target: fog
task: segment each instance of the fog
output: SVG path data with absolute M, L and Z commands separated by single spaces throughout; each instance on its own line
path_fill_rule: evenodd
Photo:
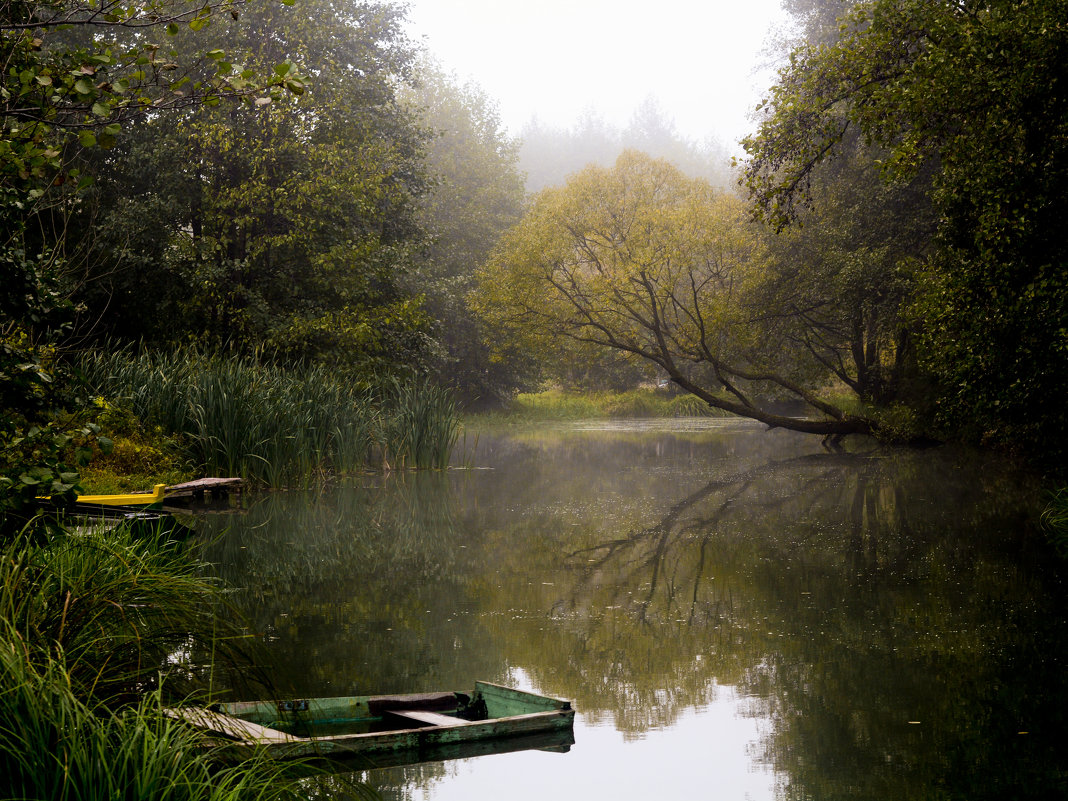
M 499 102 L 502 121 L 514 136 L 533 123 L 543 127 L 572 130 L 583 118 L 597 117 L 617 129 L 626 129 L 641 106 L 653 98 L 682 138 L 704 147 L 712 140 L 738 155 L 737 141 L 753 127 L 748 115 L 772 81 L 767 44 L 781 35 L 787 19 L 777 0 L 753 0 L 749 2 L 668 0 L 653 5 L 623 0 L 544 0 L 536 4 L 501 3 L 497 0 L 417 0 L 410 4 L 410 33 L 462 80 L 472 80 Z

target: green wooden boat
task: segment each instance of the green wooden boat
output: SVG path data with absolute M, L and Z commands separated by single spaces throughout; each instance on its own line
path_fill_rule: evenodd
M 273 757 L 281 759 L 322 757 L 333 760 L 357 758 L 360 767 L 381 767 L 531 748 L 565 752 L 573 741 L 574 711 L 569 702 L 486 682 L 476 682 L 473 693 L 450 692 L 423 694 L 302 699 L 298 700 L 219 703 L 205 708 L 170 709 L 167 713 L 198 727 L 237 758 L 256 748 L 265 748 Z

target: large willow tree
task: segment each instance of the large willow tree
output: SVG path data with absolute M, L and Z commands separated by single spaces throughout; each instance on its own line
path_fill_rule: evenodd
M 689 179 L 669 163 L 627 150 L 612 168 L 591 167 L 576 175 L 562 188 L 541 191 L 523 220 L 506 235 L 480 278 L 478 305 L 486 320 L 497 329 L 501 348 L 534 349 L 550 359 L 576 358 L 576 352 L 560 346 L 561 340 L 621 352 L 655 366 L 678 386 L 716 408 L 785 428 L 833 437 L 874 432 L 879 427 L 873 419 L 848 414 L 819 393 L 834 377 L 827 365 L 834 360 L 848 375 L 849 328 L 838 338 L 825 337 L 819 346 L 802 346 L 795 334 L 808 320 L 761 303 L 767 296 L 767 252 L 743 202 L 700 179 Z M 811 416 L 799 419 L 775 412 L 776 402 L 786 398 L 805 403 Z

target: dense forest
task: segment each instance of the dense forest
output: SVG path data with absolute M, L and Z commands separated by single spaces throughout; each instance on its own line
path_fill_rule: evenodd
M 621 131 L 590 114 L 567 131 L 530 123 L 517 139 L 503 128 L 493 99 L 431 60 L 405 33 L 405 7 L 381 2 L 114 3 L 4 0 L 0 5 L 4 65 L 0 141 L 2 322 L 0 326 L 0 492 L 5 510 L 76 487 L 78 463 L 108 444 L 100 423 L 101 356 L 187 353 L 291 374 L 320 368 L 350 386 L 425 384 L 446 389 L 468 409 L 504 401 L 521 387 L 626 388 L 662 379 L 714 408 L 823 436 L 829 444 L 855 433 L 908 442 L 962 440 L 1008 449 L 1056 470 L 1068 438 L 1062 404 L 1068 379 L 1063 180 L 1068 167 L 1066 92 L 1068 14 L 1058 1 L 957 3 L 922 0 L 786 0 L 797 35 L 778 46 L 779 73 L 732 168 L 722 144 L 687 142 L 650 97 Z

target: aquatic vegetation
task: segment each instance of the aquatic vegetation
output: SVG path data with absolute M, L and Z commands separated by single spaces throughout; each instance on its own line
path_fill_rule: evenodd
M 206 472 L 240 477 L 274 486 L 300 485 L 323 474 L 341 474 L 365 470 L 373 466 L 445 468 L 458 431 L 455 408 L 447 392 L 422 379 L 373 383 L 347 380 L 321 364 L 286 369 L 247 358 L 207 355 L 192 349 L 166 354 L 115 352 L 91 354 L 82 369 L 96 390 L 111 400 L 126 405 L 137 417 L 182 440 L 192 462 Z
M 70 535 L 60 534 L 41 543 L 27 535 L 7 543 L 0 552 L 0 623 L 8 627 L 3 638 L 19 644 L 18 650 L 33 672 L 46 673 L 55 662 L 62 662 L 66 683 L 76 696 L 115 707 L 158 685 L 167 666 L 178 668 L 172 655 L 193 643 L 208 643 L 223 633 L 214 615 L 222 598 L 217 587 L 199 575 L 200 565 L 183 552 L 184 546 L 161 531 L 156 535 L 140 529 L 136 534 L 121 526 L 107 532 L 97 525 Z M 174 690 L 183 691 L 196 685 L 179 685 L 183 673 L 174 671 Z
M 391 467 L 443 468 L 448 465 L 451 452 L 457 441 L 459 430 L 459 418 L 455 402 L 449 393 L 427 381 L 407 382 L 392 381 L 384 392 L 382 406 L 386 411 L 383 417 L 381 442 L 384 462 Z

